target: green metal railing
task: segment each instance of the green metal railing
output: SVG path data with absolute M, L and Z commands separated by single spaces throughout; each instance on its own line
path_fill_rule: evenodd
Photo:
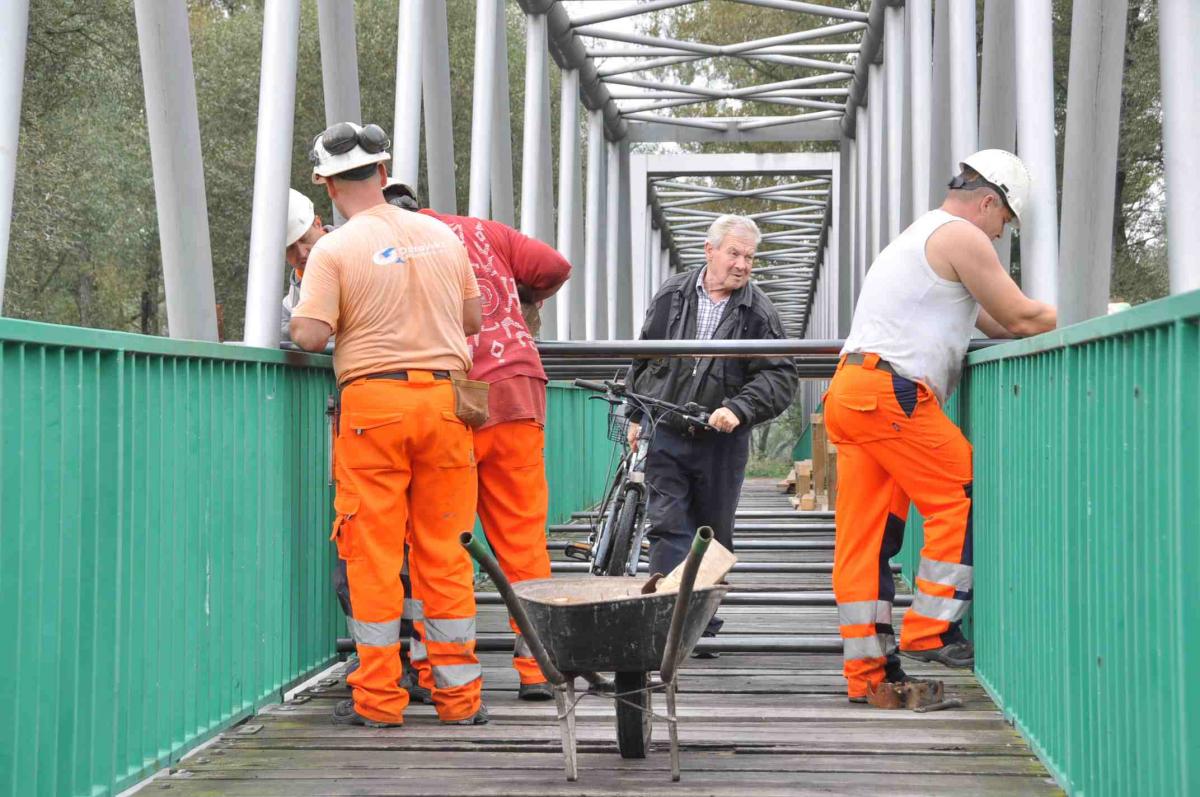
M 0 319 L 0 634 L 7 643 L 9 675 L 0 680 L 0 794 L 110 794 L 177 759 L 184 751 L 280 695 L 290 684 L 332 660 L 338 617 L 330 582 L 328 436 L 323 413 L 332 380 L 327 358 Z
M 962 399 L 964 428 L 975 449 L 974 528 L 976 673 L 1069 793 L 1090 795 L 1200 795 L 1200 603 L 1190 582 L 1200 567 L 1200 296 L 1194 291 L 1044 335 L 970 354 Z M 919 548 L 918 524 L 910 524 L 911 558 Z
M 0 679 L 0 795 L 112 794 L 166 765 L 332 661 L 344 623 L 331 588 L 329 432 L 324 412 L 333 383 L 329 357 L 217 345 L 0 319 L 0 635 L 8 643 L 10 676 Z M 599 500 L 607 477 L 611 448 L 605 435 L 606 405 L 586 401 L 587 392 L 555 384 L 548 394 L 547 465 L 552 491 L 551 523 Z

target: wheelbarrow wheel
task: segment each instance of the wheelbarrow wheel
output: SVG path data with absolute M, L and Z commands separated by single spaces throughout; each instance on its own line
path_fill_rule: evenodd
M 641 509 L 640 493 L 636 487 L 628 487 L 621 496 L 620 507 L 611 529 L 611 540 L 604 575 L 615 576 L 636 575 L 636 570 L 632 573 L 627 572 L 632 554 L 631 548 L 635 543 L 637 536 L 635 530 L 640 521 Z
M 616 705 L 616 721 L 619 750 L 623 758 L 645 758 L 649 749 L 653 728 L 650 693 L 645 691 L 648 684 L 648 674 L 642 670 L 635 672 L 616 672 L 615 677 L 615 687 L 618 694 L 633 692 L 624 696 Z

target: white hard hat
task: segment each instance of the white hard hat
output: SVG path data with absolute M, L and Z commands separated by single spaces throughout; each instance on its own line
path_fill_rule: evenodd
M 313 224 L 315 219 L 315 212 L 313 202 L 305 195 L 294 189 L 289 189 L 289 194 L 285 246 L 290 246 L 298 241 Z
M 1022 214 L 1028 203 L 1030 191 L 1031 177 L 1029 171 L 1016 155 L 1001 149 L 987 149 L 976 152 L 965 159 L 959 166 L 975 171 L 984 180 L 998 191 L 1013 215 L 1013 226 L 1019 227 Z
M 310 160 L 314 166 L 312 176 L 313 183 L 324 183 L 325 179 L 363 166 L 389 160 L 390 139 L 378 125 L 371 124 L 363 126 L 350 122 L 342 122 L 331 126 L 314 138 L 310 154 Z

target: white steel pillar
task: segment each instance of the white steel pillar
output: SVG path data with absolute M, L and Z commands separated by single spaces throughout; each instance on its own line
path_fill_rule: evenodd
M 887 180 L 888 188 L 886 237 L 885 244 L 897 238 L 902 230 L 902 201 L 904 148 L 905 74 L 907 70 L 907 58 L 904 25 L 904 8 L 890 5 L 885 10 L 885 89 L 887 96 Z
M 1059 305 L 1058 320 L 1061 327 L 1107 313 L 1112 265 L 1112 235 L 1125 39 L 1128 0 L 1098 0 L 1094 5 L 1078 4 L 1073 9 L 1063 181 L 1063 204 L 1060 241 L 1058 287 Z
M 1196 128 L 1200 120 L 1200 85 L 1196 82 L 1200 69 L 1200 51 L 1196 48 L 1200 37 L 1200 9 L 1193 0 L 1159 0 L 1160 62 L 1162 90 L 1164 154 L 1170 292 L 1175 294 L 1200 288 L 1200 153 L 1196 146 Z
M 633 292 L 634 280 L 631 214 L 630 142 L 626 139 L 619 142 L 619 165 L 617 189 L 618 201 L 618 251 L 616 277 L 618 285 L 617 316 L 617 334 L 609 336 L 618 339 L 624 337 L 633 338 L 637 336 L 641 319 L 635 316 L 633 309 Z
M 953 172 L 957 172 L 959 163 L 977 150 L 978 134 L 976 11 L 974 2 L 950 2 L 948 12 L 950 151 Z
M 422 87 L 425 134 L 427 206 L 438 212 L 453 214 L 458 212 L 457 206 L 450 78 L 447 14 L 445 3 L 429 3 L 423 13 L 426 35 L 425 45 L 422 49 Z
M 605 312 L 601 304 L 607 292 L 604 286 L 605 236 L 607 226 L 605 221 L 606 195 L 605 173 L 607 158 L 603 110 L 592 110 L 587 112 L 588 135 L 586 208 L 585 215 L 586 242 L 585 261 L 585 334 L 587 340 L 598 340 L 605 334 L 603 322 Z
M 868 196 L 868 235 L 867 266 L 871 263 L 882 249 L 883 229 L 882 206 L 885 200 L 884 194 L 883 171 L 884 106 L 885 100 L 883 94 L 884 88 L 880 66 L 872 63 L 868 72 L 868 125 L 869 129 L 868 170 L 869 191 Z
M 1012 0 L 988 0 L 985 7 L 982 64 L 979 133 L 980 149 L 994 148 L 1016 152 L 1016 120 L 1017 116 L 1014 65 L 1016 54 L 1013 29 L 1014 19 Z M 1008 227 L 995 245 L 999 256 L 1006 269 L 1010 265 L 1011 231 Z
M 958 164 L 952 162 L 950 128 L 951 100 L 949 71 L 950 67 L 949 4 L 955 0 L 936 0 L 933 37 L 933 73 L 931 115 L 932 125 L 931 130 L 929 207 L 934 208 L 940 207 L 943 201 L 947 182 L 957 171 Z
M 521 193 L 521 231 L 525 234 L 553 245 L 554 240 L 553 229 L 546 226 L 547 210 L 552 211 L 553 195 L 543 191 L 547 176 L 542 173 L 547 168 L 551 134 L 548 102 L 548 38 L 547 17 L 543 14 L 527 14 L 526 19 L 526 63 L 523 132 Z M 543 303 L 542 338 L 549 339 L 557 338 L 557 312 L 555 296 Z
M 930 158 L 932 115 L 932 16 L 931 0 L 908 0 L 905 9 L 905 22 L 908 39 L 909 75 L 908 110 L 910 135 L 908 156 L 911 170 L 911 212 L 915 219 L 930 209 Z
M 318 23 L 322 70 L 322 82 L 325 112 L 325 123 L 327 127 L 342 121 L 361 123 L 361 106 L 357 62 L 354 6 L 337 0 L 318 0 Z M 333 223 L 338 226 L 345 221 L 338 210 L 333 207 Z
M 855 247 L 857 255 L 853 275 L 853 304 L 856 304 L 865 274 L 871 263 L 869 227 L 870 213 L 870 199 L 869 160 L 870 140 L 873 132 L 869 128 L 869 116 L 865 108 L 860 106 L 856 110 L 856 192 Z
M 277 348 L 280 336 L 281 300 L 283 293 L 286 213 L 291 166 L 300 8 L 298 0 L 265 0 L 255 167 L 245 320 L 245 341 L 248 345 Z
M 496 44 L 495 93 L 493 108 L 491 188 L 491 218 L 511 226 L 515 224 L 514 192 L 512 158 L 512 125 L 510 108 L 507 33 L 503 0 L 497 0 L 499 25 L 495 28 Z
M 632 337 L 637 336 L 641 330 L 647 305 L 646 296 L 647 275 L 649 264 L 650 208 L 648 199 L 647 154 L 629 154 L 628 159 L 628 191 L 630 242 L 630 254 L 629 261 L 631 289 L 630 296 Z
M 497 38 L 495 28 L 500 22 L 498 0 L 477 0 L 476 13 L 470 173 L 468 215 L 477 218 L 490 218 L 490 205 L 495 105 L 495 74 L 497 67 Z
M 1031 194 L 1029 206 L 1023 213 L 1020 237 L 1022 282 L 1023 291 L 1032 298 L 1053 304 L 1057 303 L 1057 257 L 1058 251 L 1057 214 L 1051 13 L 1051 0 L 1015 0 L 1015 38 L 1022 56 L 1015 61 L 1017 90 L 1019 155 L 1031 173 Z
M 218 340 L 210 242 L 196 98 L 186 4 L 185 0 L 134 0 L 150 142 L 169 334 L 173 338 L 214 341 Z
M 849 331 L 849 324 L 854 308 L 854 301 L 852 275 L 856 254 L 854 228 L 856 195 L 855 156 L 856 141 L 844 138 L 840 143 L 840 153 L 838 181 L 840 186 L 836 222 L 838 287 L 836 299 L 837 329 L 834 336 L 843 338 Z
M 575 219 L 582 212 L 579 204 L 580 182 L 579 100 L 579 70 L 568 69 L 561 72 L 561 88 L 559 164 L 559 186 L 557 244 L 559 252 L 571 262 L 574 269 L 572 277 L 557 294 L 557 330 L 561 340 L 583 335 L 582 318 L 572 324 L 573 306 L 572 295 L 581 295 L 584 289 L 578 261 L 575 256 L 578 248 L 575 239 L 576 226 Z
M 0 312 L 2 312 L 12 218 L 20 124 L 21 99 L 23 86 L 29 11 L 29 0 L 3 0 L 0 4 Z
M 399 0 L 397 38 L 396 83 L 392 137 L 393 151 L 390 174 L 416 189 L 419 173 L 422 88 L 423 46 L 426 30 L 423 18 L 425 5 L 424 0 Z
M 604 327 L 607 339 L 616 339 L 620 331 L 619 306 L 622 300 L 620 290 L 621 281 L 619 275 L 622 266 L 620 225 L 622 220 L 620 196 L 621 184 L 621 154 L 619 142 L 607 142 L 605 146 L 606 170 L 604 253 Z
M 662 258 L 663 254 L 662 243 L 662 231 L 657 227 L 653 227 L 650 238 L 650 282 L 648 290 L 648 297 L 652 297 L 657 293 L 661 280 Z M 649 307 L 649 300 L 646 307 Z

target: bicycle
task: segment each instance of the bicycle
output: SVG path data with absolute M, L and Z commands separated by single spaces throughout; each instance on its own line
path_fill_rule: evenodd
M 564 551 L 569 558 L 591 562 L 591 574 L 610 576 L 635 576 L 643 554 L 648 495 L 644 469 L 649 441 L 658 423 L 668 416 L 673 416 L 695 430 L 717 431 L 708 422 L 708 413 L 695 402 L 680 406 L 653 397 L 631 392 L 623 383 L 611 381 L 601 383 L 576 378 L 575 386 L 605 394 L 589 397 L 610 403 L 608 430 L 609 438 L 620 446 L 621 456 L 613 477 L 591 527 L 587 543 L 569 543 Z M 631 408 L 641 411 L 643 419 L 638 447 L 631 449 L 627 437 L 628 422 L 627 411 Z

